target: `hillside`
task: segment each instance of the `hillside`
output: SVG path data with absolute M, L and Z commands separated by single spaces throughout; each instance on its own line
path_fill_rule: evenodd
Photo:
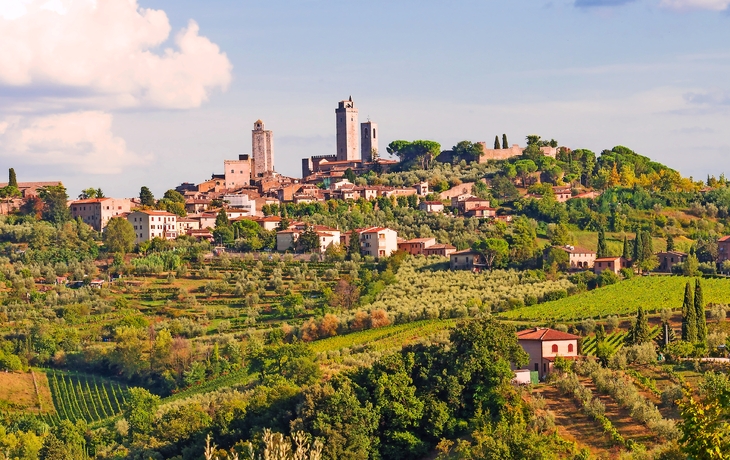
M 690 281 L 694 283 L 694 279 L 680 276 L 648 276 L 638 277 L 555 301 L 529 307 L 525 307 L 498 314 L 500 318 L 513 320 L 546 321 L 573 321 L 585 318 L 604 318 L 610 315 L 634 315 L 640 306 L 652 312 L 657 312 L 663 309 L 677 310 L 681 308 L 686 283 Z M 703 287 L 705 302 L 726 304 L 730 303 L 730 279 L 703 279 Z

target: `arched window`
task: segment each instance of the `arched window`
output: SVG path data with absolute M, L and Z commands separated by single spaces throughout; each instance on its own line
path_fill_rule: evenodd
M 574 347 L 573 344 L 569 344 L 568 347 L 568 352 L 571 353 L 574 351 Z
M 556 344 L 552 345 L 552 351 L 553 353 L 557 353 L 558 351 L 558 346 L 559 345 Z

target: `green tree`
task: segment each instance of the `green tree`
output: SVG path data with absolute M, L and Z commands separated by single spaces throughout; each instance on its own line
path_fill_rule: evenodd
M 361 254 L 360 238 L 359 234 L 354 230 L 350 231 L 349 239 L 347 249 L 347 254 L 350 259 L 353 254 Z
M 312 226 L 307 226 L 298 239 L 297 244 L 300 250 L 304 252 L 319 252 L 320 247 L 319 238 L 317 233 Z
M 85 199 L 95 199 L 106 198 L 101 188 L 95 189 L 94 187 L 85 189 L 79 194 L 78 199 L 82 200 Z
M 697 313 L 694 304 L 692 289 L 689 280 L 686 285 L 683 305 L 682 308 L 682 340 L 691 343 L 697 342 Z
M 642 232 L 637 230 L 635 237 L 633 241 L 633 247 L 632 262 L 639 264 L 642 260 L 642 256 L 643 252 L 642 251 L 643 246 L 642 239 Z
M 597 258 L 603 258 L 609 256 L 605 237 L 605 231 L 603 227 L 601 227 L 598 232 Z
M 502 148 L 505 149 L 509 148 L 509 147 L 506 134 L 503 134 L 502 137 Z
M 456 146 L 452 147 L 453 156 L 458 159 L 462 160 L 466 160 L 468 162 L 472 162 L 479 161 L 479 159 L 484 152 L 484 148 L 482 144 L 468 141 L 460 141 Z
M 347 168 L 344 174 L 344 177 L 352 183 L 355 183 L 356 177 L 354 173 L 351 168 Z
M 674 239 L 673 238 L 671 234 L 667 233 L 666 242 L 667 247 L 667 251 L 674 251 L 675 249 Z
M 140 194 L 139 196 L 141 205 L 146 206 L 155 206 L 155 201 L 154 196 L 148 187 L 142 186 L 140 190 Z
M 230 226 L 230 222 L 228 218 L 228 216 L 225 209 L 221 208 L 218 213 L 216 219 L 215 227 L 217 228 L 228 227 Z
M 50 433 L 44 438 L 42 447 L 38 453 L 39 460 L 68 460 L 70 457 L 70 453 L 66 445 L 52 433 Z
M 130 436 L 137 434 L 145 434 L 149 435 L 152 431 L 160 401 L 159 396 L 152 394 L 144 388 L 135 388 L 129 388 L 127 399 L 123 413 L 125 418 L 129 424 L 129 432 Z
M 488 238 L 477 241 L 473 244 L 472 248 L 483 256 L 488 269 L 490 270 L 495 267 L 500 267 L 506 264 L 509 254 L 509 245 L 504 239 L 498 238 Z
M 114 217 L 109 220 L 103 234 L 103 240 L 105 245 L 110 252 L 124 254 L 131 252 L 134 247 L 136 237 L 136 233 L 132 225 L 126 218 Z
M 631 253 L 628 240 L 626 236 L 624 238 L 622 256 L 627 260 L 631 260 Z
M 537 171 L 537 165 L 533 160 L 529 159 L 525 159 L 523 160 L 519 160 L 515 162 L 515 166 L 517 174 L 521 179 L 522 185 L 524 188 L 526 185 L 526 180 L 529 175 Z
M 696 276 L 699 272 L 699 262 L 696 255 L 692 252 L 690 252 L 685 260 L 682 265 L 682 274 L 685 276 Z
M 8 186 L 13 187 L 18 187 L 18 184 L 16 174 L 14 168 L 9 168 L 9 177 Z
M 648 322 L 648 318 L 645 313 L 643 307 L 639 306 L 635 323 L 629 332 L 626 338 L 627 345 L 638 345 L 646 343 L 650 341 L 650 330 Z
M 411 142 L 401 140 L 397 140 L 390 143 L 387 148 L 388 153 L 396 156 L 407 166 L 415 166 L 421 169 L 429 169 L 432 161 L 441 153 L 441 147 L 439 143 L 433 141 L 423 140 L 418 140 Z
M 697 342 L 702 343 L 707 343 L 707 328 L 705 306 L 704 298 L 700 278 L 696 278 L 694 297 L 694 308 L 696 312 L 697 330 Z
M 573 239 L 571 233 L 569 229 L 566 224 L 561 223 L 556 224 L 551 224 L 548 228 L 548 236 L 552 245 L 559 246 L 563 246 L 571 244 Z
M 508 238 L 510 246 L 511 255 L 516 262 L 523 263 L 527 262 L 535 257 L 536 243 L 536 232 L 529 219 L 522 217 L 515 219 L 511 229 L 512 231 Z
M 67 204 L 68 198 L 66 188 L 61 184 L 56 186 L 47 186 L 39 189 L 39 196 L 43 203 L 43 207 L 42 218 L 53 223 L 63 223 L 68 221 L 72 218 L 70 210 Z
M 495 136 L 494 145 L 494 149 L 500 149 L 502 148 L 500 144 L 499 136 L 497 135 Z

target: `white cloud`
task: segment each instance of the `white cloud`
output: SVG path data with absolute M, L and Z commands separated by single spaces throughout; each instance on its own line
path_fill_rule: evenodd
M 668 8 L 679 10 L 683 10 L 702 9 L 716 11 L 722 11 L 727 10 L 730 5 L 730 0 L 662 0 L 661 5 Z
M 92 174 L 119 174 L 125 167 L 142 166 L 149 163 L 150 159 L 128 151 L 124 139 L 114 136 L 111 130 L 112 124 L 112 115 L 98 111 L 84 111 L 71 113 L 33 117 L 12 116 L 0 121 L 0 155 L 6 162 L 10 160 L 38 166 L 57 166 L 72 172 L 78 172 Z
M 93 108 L 111 109 L 118 108 L 149 107 L 181 109 L 199 107 L 214 89 L 226 89 L 231 79 L 231 65 L 226 55 L 206 37 L 200 36 L 198 25 L 192 20 L 174 38 L 175 48 L 158 49 L 170 38 L 171 26 L 164 11 L 140 8 L 135 0 L 1 0 L 0 12 L 0 86 L 39 88 L 76 88 L 86 93 L 82 99 Z

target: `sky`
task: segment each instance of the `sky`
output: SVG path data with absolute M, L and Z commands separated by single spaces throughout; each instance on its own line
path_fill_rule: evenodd
M 730 170 L 730 0 L 461 0 L 452 3 L 441 0 L 273 0 L 254 2 L 242 0 L 0 0 L 0 171 L 14 167 L 19 181 L 62 180 L 72 197 L 89 187 L 102 188 L 107 196 L 132 197 L 145 184 L 158 196 L 183 182 L 199 183 L 223 171 L 223 161 L 251 151 L 251 129 L 258 118 L 274 133 L 275 170 L 286 175 L 301 176 L 301 158 L 335 153 L 335 109 L 338 101 L 353 97 L 362 122 L 369 118 L 379 125 L 381 153 L 392 140 L 434 139 L 446 150 L 461 140 L 484 141 L 491 145 L 495 136 L 506 133 L 510 142 L 523 145 L 527 134 L 537 134 L 571 148 L 587 148 L 597 152 L 621 144 L 698 179 Z

